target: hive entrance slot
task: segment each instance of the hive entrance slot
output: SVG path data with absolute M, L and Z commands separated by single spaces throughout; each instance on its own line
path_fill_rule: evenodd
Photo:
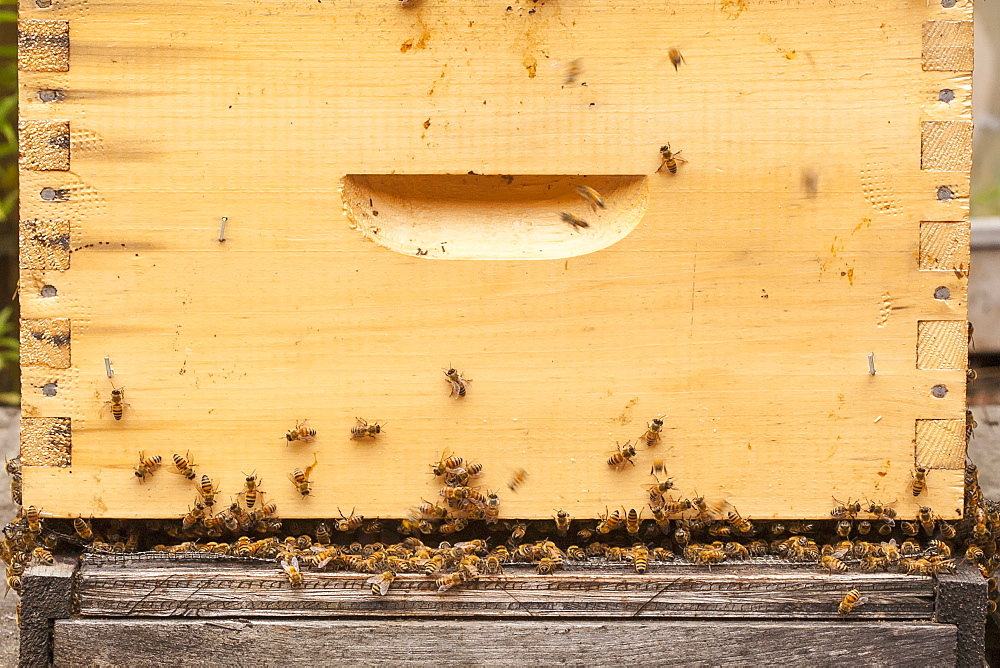
M 345 211 L 352 227 L 377 244 L 395 252 L 434 259 L 524 260 L 569 258 L 601 250 L 625 238 L 638 224 L 648 207 L 648 187 L 645 176 L 629 175 L 584 176 L 508 175 L 367 175 L 346 175 L 342 191 Z M 593 205 L 578 193 L 577 186 L 589 186 L 602 196 L 604 208 Z M 586 228 L 566 222 L 562 214 L 569 214 L 587 223 Z

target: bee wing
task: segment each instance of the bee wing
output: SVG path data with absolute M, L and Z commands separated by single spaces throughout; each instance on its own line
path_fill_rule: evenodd
M 841 559 L 848 554 L 848 548 L 843 548 L 831 554 L 834 558 Z
M 291 571 L 292 569 L 287 561 L 282 560 L 280 563 L 281 566 L 286 573 Z

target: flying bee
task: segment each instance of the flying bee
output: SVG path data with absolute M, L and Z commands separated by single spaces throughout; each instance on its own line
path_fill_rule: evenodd
M 621 471 L 626 462 L 634 466 L 632 459 L 636 454 L 635 448 L 628 440 L 624 446 L 616 442 L 617 452 L 610 457 L 607 461 L 608 466 L 615 467 L 617 471 Z
M 564 85 L 569 85 L 573 84 L 582 72 L 582 59 L 575 59 L 568 65 L 567 72 L 564 78 Z
M 280 563 L 287 576 L 289 583 L 292 588 L 301 588 L 303 585 L 303 578 L 300 570 L 299 569 L 299 562 L 297 558 L 293 556 L 290 563 L 288 561 L 282 560 Z
M 666 477 L 667 472 L 664 460 L 662 459 L 654 459 L 651 467 L 650 474 L 658 478 L 659 475 Z
M 140 483 L 145 481 L 146 476 L 151 476 L 160 466 L 162 462 L 162 457 L 157 455 L 146 457 L 142 451 L 139 452 L 139 463 L 134 469 L 135 476 L 139 478 Z
M 256 477 L 255 472 L 248 475 L 244 473 L 245 477 L 245 485 L 244 489 L 238 496 L 242 497 L 247 509 L 252 509 L 256 504 L 259 497 L 262 493 L 259 489 L 260 480 Z
M 289 444 L 300 439 L 303 443 L 308 443 L 314 441 L 317 433 L 315 429 L 309 428 L 307 425 L 308 420 L 304 420 L 297 423 L 293 429 L 287 432 L 285 436 Z
M 94 538 L 92 529 L 89 523 L 81 517 L 78 517 L 73 520 L 74 531 L 79 538 L 85 541 L 90 541 Z
M 182 523 L 182 531 L 187 531 L 194 527 L 205 516 L 205 506 L 200 503 L 196 503 L 194 507 L 184 516 Z
M 218 490 L 207 475 L 202 475 L 200 483 L 198 487 L 198 491 L 202 498 L 202 501 L 206 507 L 212 507 L 215 503 L 215 496 Z
M 446 380 L 450 383 L 451 387 L 450 397 L 456 397 L 461 398 L 466 396 L 467 392 L 467 383 L 472 381 L 472 379 L 464 378 L 454 367 L 444 370 Z
M 677 174 L 678 162 L 688 162 L 683 158 L 679 158 L 681 151 L 673 152 L 670 148 L 670 143 L 660 147 L 661 165 L 656 171 L 661 172 L 665 167 L 670 174 Z
M 913 496 L 918 496 L 925 491 L 927 486 L 926 479 L 927 468 L 917 466 L 912 474 L 911 489 Z
M 174 453 L 173 458 L 174 466 L 170 468 L 171 472 L 183 475 L 190 480 L 194 480 L 196 476 L 194 469 L 194 462 L 190 457 L 190 453 L 188 452 L 186 457 L 182 457 L 181 455 Z
M 573 229 L 575 231 L 579 229 L 589 228 L 589 223 L 574 214 L 566 212 L 560 212 L 559 216 L 562 221 L 570 225 Z
M 507 487 L 513 492 L 515 492 L 524 484 L 529 474 L 522 468 L 518 468 L 513 472 L 511 480 L 507 483 Z
M 371 584 L 371 590 L 373 594 L 384 596 L 388 591 L 392 583 L 396 577 L 396 573 L 390 570 L 374 576 L 366 580 L 366 583 Z
M 638 512 L 633 508 L 626 513 L 626 530 L 630 536 L 637 536 L 639 532 L 641 524 L 641 512 Z
M 661 430 L 663 426 L 663 421 L 659 416 L 651 420 L 644 435 L 642 437 L 646 442 L 647 447 L 652 447 L 659 443 L 661 439 Z
M 311 493 L 311 488 L 312 482 L 308 479 L 319 460 L 314 452 L 314 462 L 306 468 L 304 472 L 298 468 L 294 469 L 292 473 L 288 474 L 289 478 L 295 486 L 297 491 L 304 497 Z
M 112 415 L 116 421 L 122 420 L 125 408 L 131 406 L 124 401 L 125 397 L 124 388 L 115 388 L 112 382 L 111 399 L 104 404 L 101 410 L 102 415 L 105 410 L 110 409 Z
M 671 63 L 675 67 L 675 71 L 678 71 L 678 68 L 681 63 L 687 63 L 678 49 L 674 47 L 670 47 L 668 50 L 668 57 Z
M 857 607 L 861 606 L 867 601 L 867 597 L 862 597 L 858 589 L 852 589 L 843 598 L 838 607 L 838 614 L 842 616 L 847 616 Z
M 351 438 L 358 440 L 367 437 L 375 439 L 382 431 L 383 425 L 378 423 L 370 424 L 360 417 L 356 417 L 357 425 L 351 428 Z
M 561 536 L 565 536 L 567 535 L 571 525 L 572 519 L 569 513 L 562 510 L 556 511 L 555 519 L 556 531 Z
M 595 211 L 599 208 L 606 208 L 605 202 L 602 196 L 594 188 L 584 185 L 576 185 L 575 190 Z

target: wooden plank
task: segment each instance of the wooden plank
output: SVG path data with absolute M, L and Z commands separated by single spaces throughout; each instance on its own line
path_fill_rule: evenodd
M 68 170 L 70 165 L 70 130 L 68 121 L 42 120 L 19 121 L 19 165 L 22 170 L 61 171 Z
M 349 615 L 380 616 L 469 616 L 656 617 L 828 619 L 838 617 L 837 608 L 845 593 L 856 587 L 871 600 L 856 610 L 855 617 L 871 619 L 929 619 L 933 613 L 934 585 L 933 578 L 882 573 L 825 574 L 814 568 L 780 569 L 759 564 L 712 568 L 654 567 L 653 572 L 638 576 L 619 563 L 606 570 L 573 568 L 551 576 L 538 576 L 531 567 L 510 566 L 504 577 L 489 577 L 440 594 L 432 578 L 401 573 L 385 597 L 372 596 L 366 575 L 335 572 L 307 572 L 303 589 L 289 589 L 287 579 L 273 563 L 193 560 L 146 555 L 135 557 L 89 556 L 78 577 L 79 613 L 88 616 L 326 616 Z
M 917 466 L 934 469 L 963 469 L 965 464 L 966 438 L 966 420 L 917 420 L 916 425 L 915 450 L 915 461 Z
M 937 624 L 801 622 L 793 623 L 741 622 L 616 621 L 612 623 L 550 620 L 486 621 L 439 620 L 379 621 L 364 624 L 343 620 L 280 621 L 276 620 L 126 620 L 74 619 L 58 621 L 55 626 L 55 665 L 117 666 L 126 655 L 130 666 L 178 665 L 193 662 L 221 665 L 310 664 L 318 658 L 342 664 L 387 665 L 583 665 L 642 664 L 657 656 L 675 666 L 713 665 L 718 666 L 763 665 L 767 663 L 819 666 L 842 666 L 847 656 L 855 665 L 895 665 L 904 646 L 906 659 L 921 665 L 952 665 L 955 658 L 955 626 Z
M 19 668 L 43 668 L 51 665 L 53 648 L 52 639 L 52 625 L 54 619 L 68 617 L 72 614 L 73 578 L 76 568 L 76 560 L 71 558 L 61 558 L 52 566 L 33 565 L 27 568 L 22 576 L 21 603 L 19 633 Z
M 938 579 L 938 590 L 936 599 L 935 622 L 957 625 L 956 664 L 959 668 L 978 668 L 983 665 L 985 646 L 987 583 L 977 568 L 970 564 L 966 563 L 960 566 L 957 573 L 940 575 Z
M 916 421 L 964 419 L 963 369 L 918 369 L 917 321 L 966 319 L 965 277 L 919 271 L 919 222 L 963 221 L 967 206 L 966 143 L 927 133 L 930 171 L 920 169 L 921 123 L 968 123 L 968 108 L 937 112 L 927 90 L 968 87 L 953 72 L 967 65 L 969 8 L 886 0 L 875 14 L 859 1 L 743 6 L 699 0 L 668 10 L 649 0 L 611 11 L 599 0 L 490 5 L 479 0 L 384 3 L 263 2 L 238 9 L 193 1 L 86 2 L 21 7 L 24 21 L 61 21 L 67 72 L 24 72 L 20 110 L 25 121 L 70 121 L 73 172 L 21 172 L 23 218 L 70 222 L 71 268 L 43 276 L 60 298 L 24 290 L 26 329 L 61 317 L 73 333 L 72 356 L 24 340 L 26 365 L 70 369 L 55 399 L 29 383 L 23 392 L 26 416 L 72 419 L 72 466 L 24 468 L 24 498 L 54 516 L 180 517 L 196 498 L 190 481 L 163 471 L 142 485 L 131 473 L 140 451 L 165 457 L 188 451 L 226 499 L 239 493 L 247 471 L 266 471 L 262 487 L 285 518 L 330 516 L 351 507 L 368 516 L 397 517 L 441 489 L 427 469 L 446 446 L 485 466 L 482 487 L 501 490 L 517 466 L 531 474 L 517 494 L 501 492 L 505 517 L 548 518 L 556 506 L 580 517 L 643 504 L 652 457 L 665 455 L 678 495 L 732 502 L 747 518 L 828 517 L 834 498 L 898 499 L 899 518 L 913 517 L 922 504 L 951 519 L 962 506 L 962 472 L 938 470 L 920 502 L 909 495 Z M 636 440 L 659 414 L 666 414 L 661 452 L 640 451 L 635 466 L 618 473 L 605 464 L 617 441 Z M 131 408 L 120 423 L 101 411 L 112 390 L 102 360 L 110 354 Z M 579 183 L 608 183 L 608 210 L 596 213 L 569 188 Z M 453 364 L 474 380 L 465 399 L 450 399 L 441 368 Z M 355 415 L 389 424 L 375 444 L 350 440 Z M 286 474 L 313 461 L 319 455 L 309 498 L 299 496 Z M 319 434 L 315 444 L 288 446 L 283 434 L 306 417 Z M 666 142 L 686 160 L 675 175 L 658 170 Z M 565 211 L 593 219 L 593 230 L 570 228 L 558 215 Z M 686 57 L 676 69 L 668 62 L 670 45 Z M 941 383 L 951 390 L 941 399 L 929 392 Z
M 920 231 L 919 266 L 921 270 L 954 271 L 968 272 L 970 267 L 970 228 L 968 222 L 921 222 Z

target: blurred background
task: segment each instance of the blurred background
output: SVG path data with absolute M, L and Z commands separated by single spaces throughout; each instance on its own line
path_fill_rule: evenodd
M 974 342 L 970 354 L 970 364 L 977 372 L 977 378 L 969 387 L 968 400 L 978 424 L 968 452 L 980 469 L 980 480 L 985 494 L 1000 499 L 1000 3 L 981 0 L 975 9 L 975 33 L 974 112 L 975 128 L 971 204 L 972 226 L 972 265 L 969 290 L 970 320 L 975 326 Z M 17 123 L 16 4 L 0 2 L 0 455 L 9 459 L 17 455 L 19 404 L 17 265 Z M 17 635 L 13 612 L 18 598 L 12 594 L 0 599 L 0 665 L 17 665 Z M 10 478 L 0 469 L 0 525 L 7 523 L 17 512 L 6 491 Z

